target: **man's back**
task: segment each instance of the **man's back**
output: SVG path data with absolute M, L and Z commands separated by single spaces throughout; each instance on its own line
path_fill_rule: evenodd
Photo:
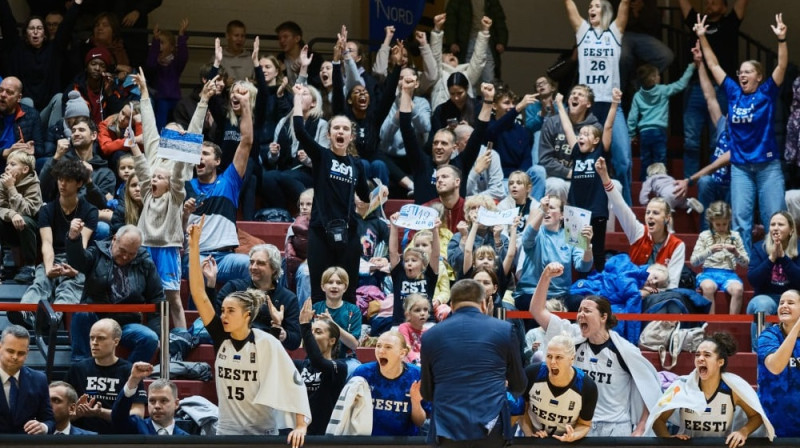
M 516 339 L 513 335 L 511 324 L 482 314 L 478 308 L 466 307 L 457 310 L 449 318 L 427 331 L 423 336 L 422 351 L 422 396 L 434 403 L 432 430 L 436 436 L 456 440 L 468 440 L 484 438 L 494 424 L 508 425 L 508 416 L 506 404 L 506 389 L 518 396 L 525 390 L 526 382 Z M 505 414 L 505 421 L 495 421 L 501 414 Z

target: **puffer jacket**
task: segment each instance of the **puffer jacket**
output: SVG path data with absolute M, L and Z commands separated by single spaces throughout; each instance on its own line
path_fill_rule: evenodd
M 11 196 L 4 184 L 0 183 L 0 220 L 7 222 L 11 222 L 12 218 L 18 213 L 23 216 L 33 217 L 37 214 L 43 203 L 39 184 L 39 180 L 35 172 L 31 172 L 15 185 L 16 193 Z
M 73 267 L 86 276 L 85 284 L 81 303 L 94 304 L 156 304 L 164 301 L 165 297 L 160 278 L 155 265 L 149 254 L 143 247 L 139 248 L 135 257 L 127 266 L 127 279 L 130 290 L 128 296 L 120 299 L 112 298 L 113 269 L 114 263 L 111 253 L 111 241 L 99 241 L 84 250 L 80 238 L 73 240 L 67 237 L 66 242 L 67 262 Z M 106 314 L 98 313 L 98 317 L 102 318 L 106 317 L 114 319 L 121 325 L 143 322 L 141 313 L 118 313 Z M 151 321 L 147 325 L 155 330 L 157 326 L 158 311 L 149 317 Z

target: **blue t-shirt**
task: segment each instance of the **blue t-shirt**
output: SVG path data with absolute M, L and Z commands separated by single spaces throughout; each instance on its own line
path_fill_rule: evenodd
M 358 340 L 361 336 L 362 324 L 362 315 L 360 309 L 353 303 L 343 301 L 339 308 L 328 308 L 325 300 L 312 304 L 312 308 L 318 316 L 321 313 L 329 312 L 332 319 L 337 325 L 349 333 Z M 348 348 L 342 343 L 340 343 L 340 349 L 339 358 L 344 358 L 348 356 Z
M 726 152 L 730 150 L 730 138 L 727 126 L 727 117 L 723 116 L 717 121 L 716 128 L 715 139 L 716 143 L 714 151 L 711 156 L 710 164 L 714 162 Z M 721 185 L 728 186 L 730 185 L 730 170 L 729 166 L 723 166 L 711 174 L 713 181 Z
M 779 158 L 779 153 L 774 135 L 773 120 L 774 122 L 775 100 L 779 92 L 779 89 L 770 75 L 752 94 L 745 94 L 737 82 L 730 77 L 726 77 L 722 85 L 725 90 L 728 100 L 728 127 L 731 140 L 731 163 L 735 165 L 753 164 L 766 162 Z
M 788 365 L 777 375 L 772 374 L 765 366 L 765 358 L 769 355 L 776 352 L 786 338 L 779 325 L 773 325 L 764 330 L 758 340 L 758 396 L 768 418 L 774 427 L 777 437 L 800 437 L 800 401 L 798 395 L 800 391 L 800 339 L 796 341 Z
M 195 198 L 197 202 L 197 209 L 189 216 L 188 224 L 199 223 L 204 214 L 206 217 L 203 231 L 200 238 L 200 251 L 204 252 L 237 247 L 239 242 L 236 226 L 236 217 L 238 209 L 238 200 L 243 181 L 235 167 L 232 163 L 212 183 L 202 183 L 196 178 L 186 182 L 187 198 Z
M 420 430 L 413 422 L 411 418 L 412 405 L 409 393 L 412 383 L 420 380 L 420 369 L 415 365 L 404 363 L 404 371 L 398 378 L 388 379 L 381 374 L 377 362 L 370 362 L 359 366 L 354 370 L 352 376 L 359 376 L 364 378 L 370 386 L 373 406 L 373 423 L 372 436 L 417 436 Z M 423 400 L 422 404 L 427 414 L 430 410 L 430 405 Z

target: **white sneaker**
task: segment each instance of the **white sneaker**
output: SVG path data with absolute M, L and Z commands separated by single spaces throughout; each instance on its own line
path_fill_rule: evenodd
M 702 214 L 704 210 L 704 207 L 700 201 L 695 198 L 687 198 L 687 204 L 689 208 L 687 209 L 687 213 L 694 211 L 699 214 Z

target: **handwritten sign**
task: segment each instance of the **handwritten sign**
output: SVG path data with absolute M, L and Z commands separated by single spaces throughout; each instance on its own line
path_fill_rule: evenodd
M 183 134 L 173 130 L 167 129 L 162 130 L 158 152 L 158 156 L 167 159 L 194 164 L 200 164 L 201 149 L 204 135 L 187 133 Z
M 581 231 L 585 226 L 589 226 L 592 213 L 589 211 L 581 208 L 570 206 L 564 206 L 565 234 L 567 244 L 586 250 L 588 247 L 589 242 L 587 238 L 581 235 Z
M 394 224 L 400 227 L 416 230 L 432 229 L 439 214 L 435 209 L 414 204 L 406 204 L 400 209 L 398 217 Z
M 489 227 L 489 226 L 502 225 L 509 225 L 513 224 L 515 218 L 519 212 L 518 208 L 514 208 L 501 211 L 491 211 L 481 206 L 478 211 L 478 215 L 477 219 L 479 224 Z

